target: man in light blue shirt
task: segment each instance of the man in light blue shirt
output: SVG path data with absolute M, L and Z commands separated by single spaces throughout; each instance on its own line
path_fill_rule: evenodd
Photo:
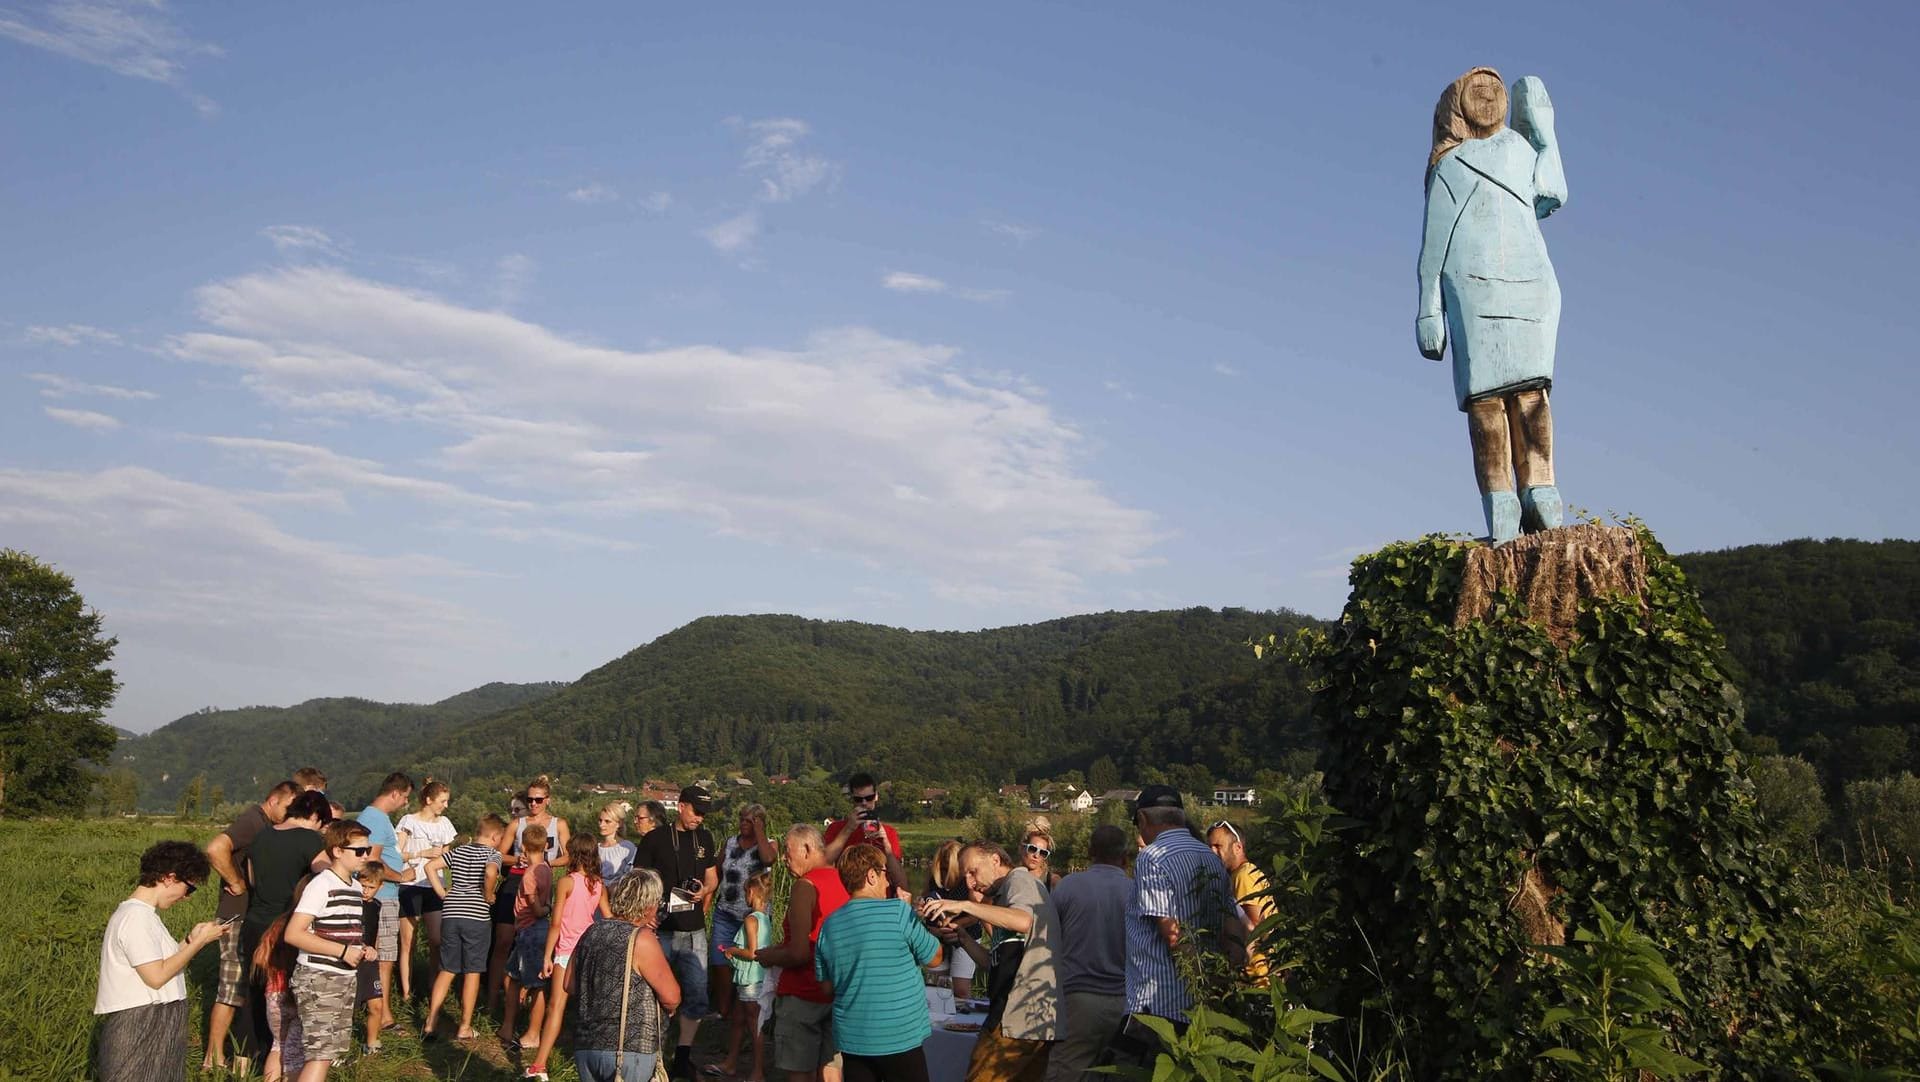
M 373 800 L 357 817 L 357 821 L 368 829 L 370 846 L 369 863 L 377 861 L 386 869 L 386 878 L 374 895 L 379 907 L 377 944 L 381 999 L 377 1002 L 387 1021 L 393 1018 L 389 997 L 395 966 L 399 957 L 398 931 L 400 915 L 398 883 L 412 880 L 416 874 L 401 853 L 392 815 L 407 807 L 413 787 L 412 779 L 405 773 L 396 772 L 387 776 Z
M 1169 1021 L 1184 1032 L 1193 997 L 1176 964 L 1174 950 L 1224 951 L 1231 956 L 1235 942 L 1244 946 L 1245 929 L 1228 885 L 1228 875 L 1217 855 L 1188 829 L 1180 793 L 1170 786 L 1154 785 L 1144 788 L 1134 806 L 1136 827 L 1141 841 L 1126 918 L 1126 994 L 1128 1018 L 1113 1043 L 1111 1062 L 1124 1065 L 1151 1066 L 1158 1051 L 1157 1037 L 1130 1016 L 1146 1013 Z

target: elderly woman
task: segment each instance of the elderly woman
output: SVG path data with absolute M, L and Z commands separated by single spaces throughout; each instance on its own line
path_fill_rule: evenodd
M 1437 103 L 1426 179 L 1427 208 L 1419 268 L 1418 346 L 1423 355 L 1437 362 L 1451 345 L 1456 403 L 1468 416 L 1477 477 L 1490 537 L 1495 543 L 1511 539 L 1521 532 L 1560 526 L 1563 506 L 1553 474 L 1548 394 L 1552 383 L 1561 294 L 1538 223 L 1566 202 L 1566 186 L 1553 127 L 1553 109 L 1541 80 L 1528 76 L 1514 84 L 1514 128 L 1507 128 L 1508 94 L 1497 71 L 1483 67 L 1470 70 L 1447 88 Z
M 198 847 L 187 841 L 162 841 L 145 850 L 140 861 L 138 885 L 110 916 L 102 944 L 94 1014 L 101 1016 L 98 1032 L 96 1076 L 106 1082 L 149 1082 L 160 1079 L 185 1079 L 188 1048 L 185 967 L 201 949 L 219 940 L 223 930 L 219 922 L 207 921 L 193 926 L 184 945 L 175 941 L 158 914 L 192 894 L 211 872 L 208 860 Z
M 709 964 L 710 999 L 717 1014 L 731 1015 L 734 1000 L 731 963 L 725 952 L 734 942 L 750 910 L 746 894 L 747 883 L 758 873 L 771 867 L 777 854 L 768 832 L 765 808 L 757 803 L 745 806 L 740 812 L 738 832 L 726 840 L 720 860 L 718 882 L 714 898 Z
M 574 1039 L 576 1069 L 583 1082 L 612 1082 L 617 1073 L 628 1082 L 642 1082 L 652 1076 L 654 1065 L 666 1038 L 666 1018 L 680 1004 L 680 989 L 654 931 L 663 894 L 661 878 L 650 869 L 636 868 L 611 893 L 609 903 L 613 919 L 592 923 L 574 947 L 566 975 L 569 996 L 577 1008 Z

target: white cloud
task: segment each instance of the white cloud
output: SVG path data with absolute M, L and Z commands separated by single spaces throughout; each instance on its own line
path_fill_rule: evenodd
M 330 268 L 300 266 L 227 279 L 199 291 L 199 312 L 216 333 L 181 334 L 171 345 L 175 357 L 239 369 L 246 384 L 270 403 L 322 393 L 357 399 L 440 449 L 429 461 L 453 475 L 539 505 L 543 516 L 592 518 L 596 537 L 616 539 L 650 515 L 690 517 L 724 534 L 807 547 L 920 573 L 941 596 L 1070 604 L 1095 576 L 1124 575 L 1149 563 L 1158 534 L 1151 514 L 1116 503 L 1080 470 L 1081 437 L 1035 394 L 962 375 L 950 364 L 954 351 L 853 328 L 823 333 L 795 349 L 730 349 L 702 345 L 639 352 L 585 344 L 501 312 L 481 311 Z M 373 463 L 251 440 L 244 449 L 282 459 L 315 480 L 341 471 L 368 485 L 417 484 Z M 452 484 L 420 496 L 452 500 L 475 495 Z
M 988 218 L 982 220 L 982 225 L 994 233 L 1021 247 L 1041 234 L 1038 228 L 999 219 Z
M 0 8 L 0 37 L 5 37 L 125 76 L 159 83 L 181 90 L 203 114 L 218 110 L 212 100 L 185 90 L 184 76 L 187 63 L 195 57 L 222 55 L 219 46 L 194 40 L 174 23 L 163 0 L 55 0 L 26 9 Z
M 1224 362 L 1214 362 L 1211 367 L 1212 371 L 1220 375 L 1227 377 L 1235 377 L 1240 374 L 1240 370 L 1236 367 Z
M 943 281 L 934 277 L 907 272 L 895 271 L 886 273 L 882 280 L 883 287 L 898 292 L 921 293 L 943 293 L 948 291 L 948 285 Z
M 1002 300 L 1010 295 L 1007 290 L 955 287 L 940 279 L 931 276 L 901 271 L 891 271 L 882 276 L 881 284 L 884 288 L 898 292 L 944 294 L 971 301 L 985 302 Z
M 264 460 L 269 467 L 312 490 L 325 491 L 338 488 L 386 493 L 441 504 L 505 512 L 530 510 L 533 505 L 525 501 L 504 499 L 469 491 L 451 483 L 389 473 L 379 462 L 345 456 L 317 445 L 248 437 L 209 436 L 200 438 L 209 445 Z
M 288 224 L 264 227 L 259 234 L 268 240 L 279 253 L 288 254 L 309 252 L 334 258 L 341 254 L 340 248 L 324 230 L 313 226 Z
M 108 431 L 120 428 L 122 423 L 115 417 L 94 411 L 70 409 L 54 407 L 43 407 L 43 412 L 55 421 L 75 427 L 95 431 Z
M 150 701 L 163 685 L 182 684 L 176 695 L 253 694 L 282 702 L 304 694 L 339 693 L 338 673 L 358 674 L 355 693 L 414 698 L 445 693 L 455 676 L 470 678 L 475 658 L 500 645 L 507 633 L 484 615 L 432 595 L 431 588 L 472 575 L 469 569 L 435 556 L 409 554 L 382 555 L 289 534 L 253 505 L 249 494 L 188 482 L 145 468 L 126 467 L 93 472 L 0 469 L 0 534 L 25 549 L 45 556 L 76 577 L 90 604 L 108 614 L 108 630 L 124 640 L 118 668 L 146 666 L 142 697 Z M 170 652 L 190 673 L 183 678 L 156 655 Z M 125 719 L 144 726 L 164 719 L 149 717 Z
M 159 397 L 155 392 L 80 381 L 56 374 L 36 372 L 27 374 L 27 378 L 43 385 L 40 393 L 43 397 L 56 398 L 93 396 L 125 400 L 153 400 Z
M 510 308 L 518 304 L 524 297 L 533 280 L 536 265 L 531 258 L 521 253 L 513 253 L 501 258 L 496 265 L 495 290 L 496 302 L 503 308 Z
M 761 180 L 760 198 L 768 202 L 787 202 L 837 179 L 839 167 L 825 157 L 803 150 L 800 145 L 811 133 L 810 125 L 797 118 L 771 118 L 744 122 L 734 118 L 729 122 L 745 131 L 750 140 L 743 159 L 743 168 Z
M 639 203 L 641 207 L 651 213 L 658 214 L 665 213 L 673 204 L 673 198 L 670 192 L 664 191 L 653 191 L 639 198 Z
M 760 231 L 759 213 L 750 210 L 716 224 L 703 231 L 702 235 L 718 251 L 729 254 L 737 253 L 751 246 Z
M 59 326 L 39 325 L 29 326 L 25 333 L 25 340 L 31 344 L 50 344 L 71 347 L 87 342 L 106 344 L 117 344 L 121 338 L 114 332 L 84 324 L 67 324 Z
M 596 204 L 616 201 L 619 197 L 618 191 L 609 185 L 599 182 L 594 182 L 569 190 L 565 197 L 574 202 L 585 204 Z

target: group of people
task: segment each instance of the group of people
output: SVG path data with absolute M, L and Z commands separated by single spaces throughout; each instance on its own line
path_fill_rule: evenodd
M 530 782 L 504 817 L 487 812 L 463 832 L 447 820 L 448 787 L 429 780 L 410 815 L 413 780 L 395 772 L 355 818 L 328 800 L 318 770 L 281 782 L 201 851 L 187 842 L 160 842 L 142 857 L 139 886 L 114 914 L 102 949 L 97 1056 L 102 1079 L 182 1077 L 186 1055 L 184 967 L 198 950 L 220 943 L 219 980 L 207 1027 L 206 1064 L 313 1082 L 353 1051 L 356 1010 L 364 1021 L 363 1054 L 379 1054 L 381 1033 L 398 1024 L 390 996 L 428 990 L 422 1039 L 443 1037 L 442 1009 L 459 984 L 457 1040 L 471 1039 L 483 979 L 503 1049 L 523 1062 L 525 1078 L 543 1079 L 570 1012 L 574 1066 L 582 1079 L 695 1078 L 692 1049 L 702 1021 L 728 1019 L 726 1058 L 703 1072 L 763 1082 L 769 1069 L 791 1082 L 925 1082 L 931 975 L 961 1002 L 985 999 L 966 1075 L 970 1082 L 1080 1080 L 1099 1064 L 1151 1064 L 1158 1037 L 1136 1017 L 1151 1014 L 1183 1028 L 1192 997 L 1175 955 L 1218 951 L 1257 978 L 1262 962 L 1245 947 L 1268 902 L 1236 826 L 1190 829 L 1177 790 L 1150 785 L 1134 803 L 1134 832 L 1103 825 L 1092 832 L 1089 868 L 1063 877 L 1052 872 L 1049 824 L 1030 823 L 1018 858 L 992 842 L 944 843 L 922 894 L 911 893 L 897 831 L 878 821 L 879 784 L 866 772 L 849 778 L 850 814 L 824 827 L 798 823 L 775 839 L 758 804 L 740 809 L 736 831 L 719 844 L 703 824 L 715 800 L 703 786 L 688 785 L 671 812 L 657 803 L 604 806 L 593 835 L 576 835 L 553 810 L 546 777 Z M 217 914 L 176 943 L 156 915 L 217 875 L 223 892 Z M 791 891 L 778 927 L 771 909 L 776 860 L 791 872 Z M 423 970 L 412 946 L 427 940 Z M 635 838 L 621 836 L 630 812 Z

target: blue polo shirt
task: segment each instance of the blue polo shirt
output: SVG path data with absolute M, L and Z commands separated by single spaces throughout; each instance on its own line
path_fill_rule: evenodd
M 392 874 L 403 875 L 407 869 L 407 863 L 400 854 L 396 830 L 388 815 L 370 804 L 355 818 L 369 830 L 369 844 L 381 846 L 381 861 Z M 390 878 L 377 889 L 375 898 L 381 901 L 398 900 L 399 886 Z

